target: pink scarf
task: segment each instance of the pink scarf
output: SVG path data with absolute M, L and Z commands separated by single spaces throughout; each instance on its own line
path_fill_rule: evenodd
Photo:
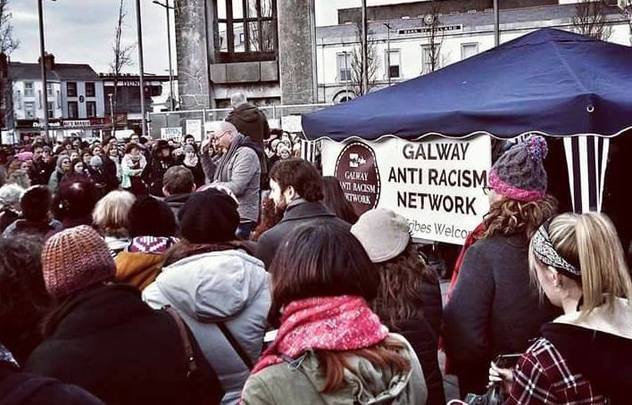
M 373 346 L 383 341 L 388 336 L 388 330 L 380 321 L 378 317 L 370 308 L 363 298 L 356 296 L 337 296 L 310 298 L 291 302 L 283 311 L 280 327 L 275 340 L 265 351 L 253 369 L 253 373 L 283 361 L 281 355 L 296 358 L 309 349 L 339 351 L 356 350 Z

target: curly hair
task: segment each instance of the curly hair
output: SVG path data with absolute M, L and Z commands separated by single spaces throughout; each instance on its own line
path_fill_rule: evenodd
M 552 217 L 557 213 L 558 202 L 552 195 L 546 195 L 543 199 L 530 202 L 525 202 L 504 198 L 491 204 L 489 212 L 485 216 L 483 222 L 486 229 L 478 239 L 485 239 L 497 235 L 503 235 L 524 234 L 529 240 L 543 222 Z
M 39 342 L 40 337 L 37 326 L 49 308 L 50 300 L 44 283 L 40 256 L 42 247 L 41 242 L 32 237 L 21 235 L 8 238 L 0 238 L 0 326 L 0 339 L 13 353 L 19 360 L 23 360 Z
M 428 267 L 425 261 L 416 250 L 413 244 L 409 243 L 402 253 L 396 257 L 388 261 L 376 264 L 380 278 L 380 282 L 377 297 L 372 303 L 373 310 L 391 329 L 400 321 L 414 319 L 422 313 L 422 285 L 435 277 Z
M 261 209 L 261 219 L 259 225 L 255 229 L 252 234 L 250 238 L 253 241 L 258 241 L 262 234 L 276 225 L 282 220 L 284 214 L 284 210 L 277 207 L 274 202 L 271 198 L 267 198 L 263 203 Z

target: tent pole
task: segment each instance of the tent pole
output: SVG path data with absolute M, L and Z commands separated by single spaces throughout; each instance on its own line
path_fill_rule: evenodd
M 499 46 L 500 42 L 500 38 L 499 19 L 499 11 L 498 0 L 493 0 L 494 20 L 494 35 L 495 47 Z
M 367 4 L 366 0 L 362 0 L 362 67 L 363 75 L 362 79 L 363 95 L 368 93 L 369 78 L 368 77 L 368 43 L 367 39 L 368 37 L 367 30 L 368 32 L 367 15 Z

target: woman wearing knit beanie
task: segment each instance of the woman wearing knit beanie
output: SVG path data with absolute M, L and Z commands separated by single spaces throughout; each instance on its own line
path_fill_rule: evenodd
M 123 404 L 151 404 L 216 403 L 219 387 L 214 373 L 202 356 L 194 339 L 190 339 L 194 352 L 194 358 L 204 378 L 200 381 L 188 377 L 187 356 L 180 329 L 174 319 L 164 311 L 155 311 L 144 304 L 136 288 L 114 283 L 115 265 L 105 242 L 95 230 L 87 226 L 78 226 L 57 233 L 45 243 L 42 253 L 42 271 L 46 290 L 57 303 L 43 325 L 45 340 L 33 352 L 26 362 L 26 371 L 59 379 L 63 382 L 77 385 L 91 392 L 106 403 Z
M 459 379 L 461 395 L 485 392 L 489 363 L 498 355 L 525 351 L 530 339 L 537 337 L 542 324 L 553 319 L 557 312 L 548 301 L 540 302 L 537 291 L 530 288 L 528 257 L 528 241 L 542 223 L 555 214 L 557 201 L 547 193 L 547 175 L 543 166 L 543 161 L 547 153 L 546 141 L 541 136 L 534 136 L 506 151 L 495 163 L 489 172 L 487 189 L 491 203 L 490 210 L 458 259 L 458 276 L 444 311 L 444 323 L 442 335 L 449 361 Z
M 167 253 L 163 269 L 154 282 L 143 290 L 143 299 L 154 308 L 170 305 L 179 312 L 193 332 L 209 362 L 217 372 L 226 394 L 221 404 L 236 404 L 251 367 L 261 352 L 270 300 L 268 276 L 261 261 L 248 254 L 242 242 L 237 242 L 235 234 L 240 220 L 235 200 L 221 191 L 211 188 L 204 191 L 193 193 L 179 212 L 181 235 L 184 239 Z M 220 323 L 226 327 L 223 331 L 219 327 Z

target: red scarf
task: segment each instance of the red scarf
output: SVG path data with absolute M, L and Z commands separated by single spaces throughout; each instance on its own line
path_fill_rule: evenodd
M 480 223 L 472 232 L 470 232 L 467 236 L 463 246 L 456 261 L 449 285 L 448 290 L 446 302 L 443 304 L 445 305 L 449 299 L 456 285 L 459 273 L 464 261 L 465 255 L 470 246 L 472 246 L 483 234 L 485 230 L 485 226 L 484 223 Z
M 383 341 L 388 336 L 388 330 L 380 321 L 378 317 L 370 308 L 363 298 L 356 296 L 336 296 L 311 298 L 294 301 L 284 308 L 279 329 L 275 340 L 265 351 L 253 370 L 253 374 L 269 366 L 282 362 L 281 354 L 295 359 L 309 349 L 339 351 L 356 350 L 373 346 Z

